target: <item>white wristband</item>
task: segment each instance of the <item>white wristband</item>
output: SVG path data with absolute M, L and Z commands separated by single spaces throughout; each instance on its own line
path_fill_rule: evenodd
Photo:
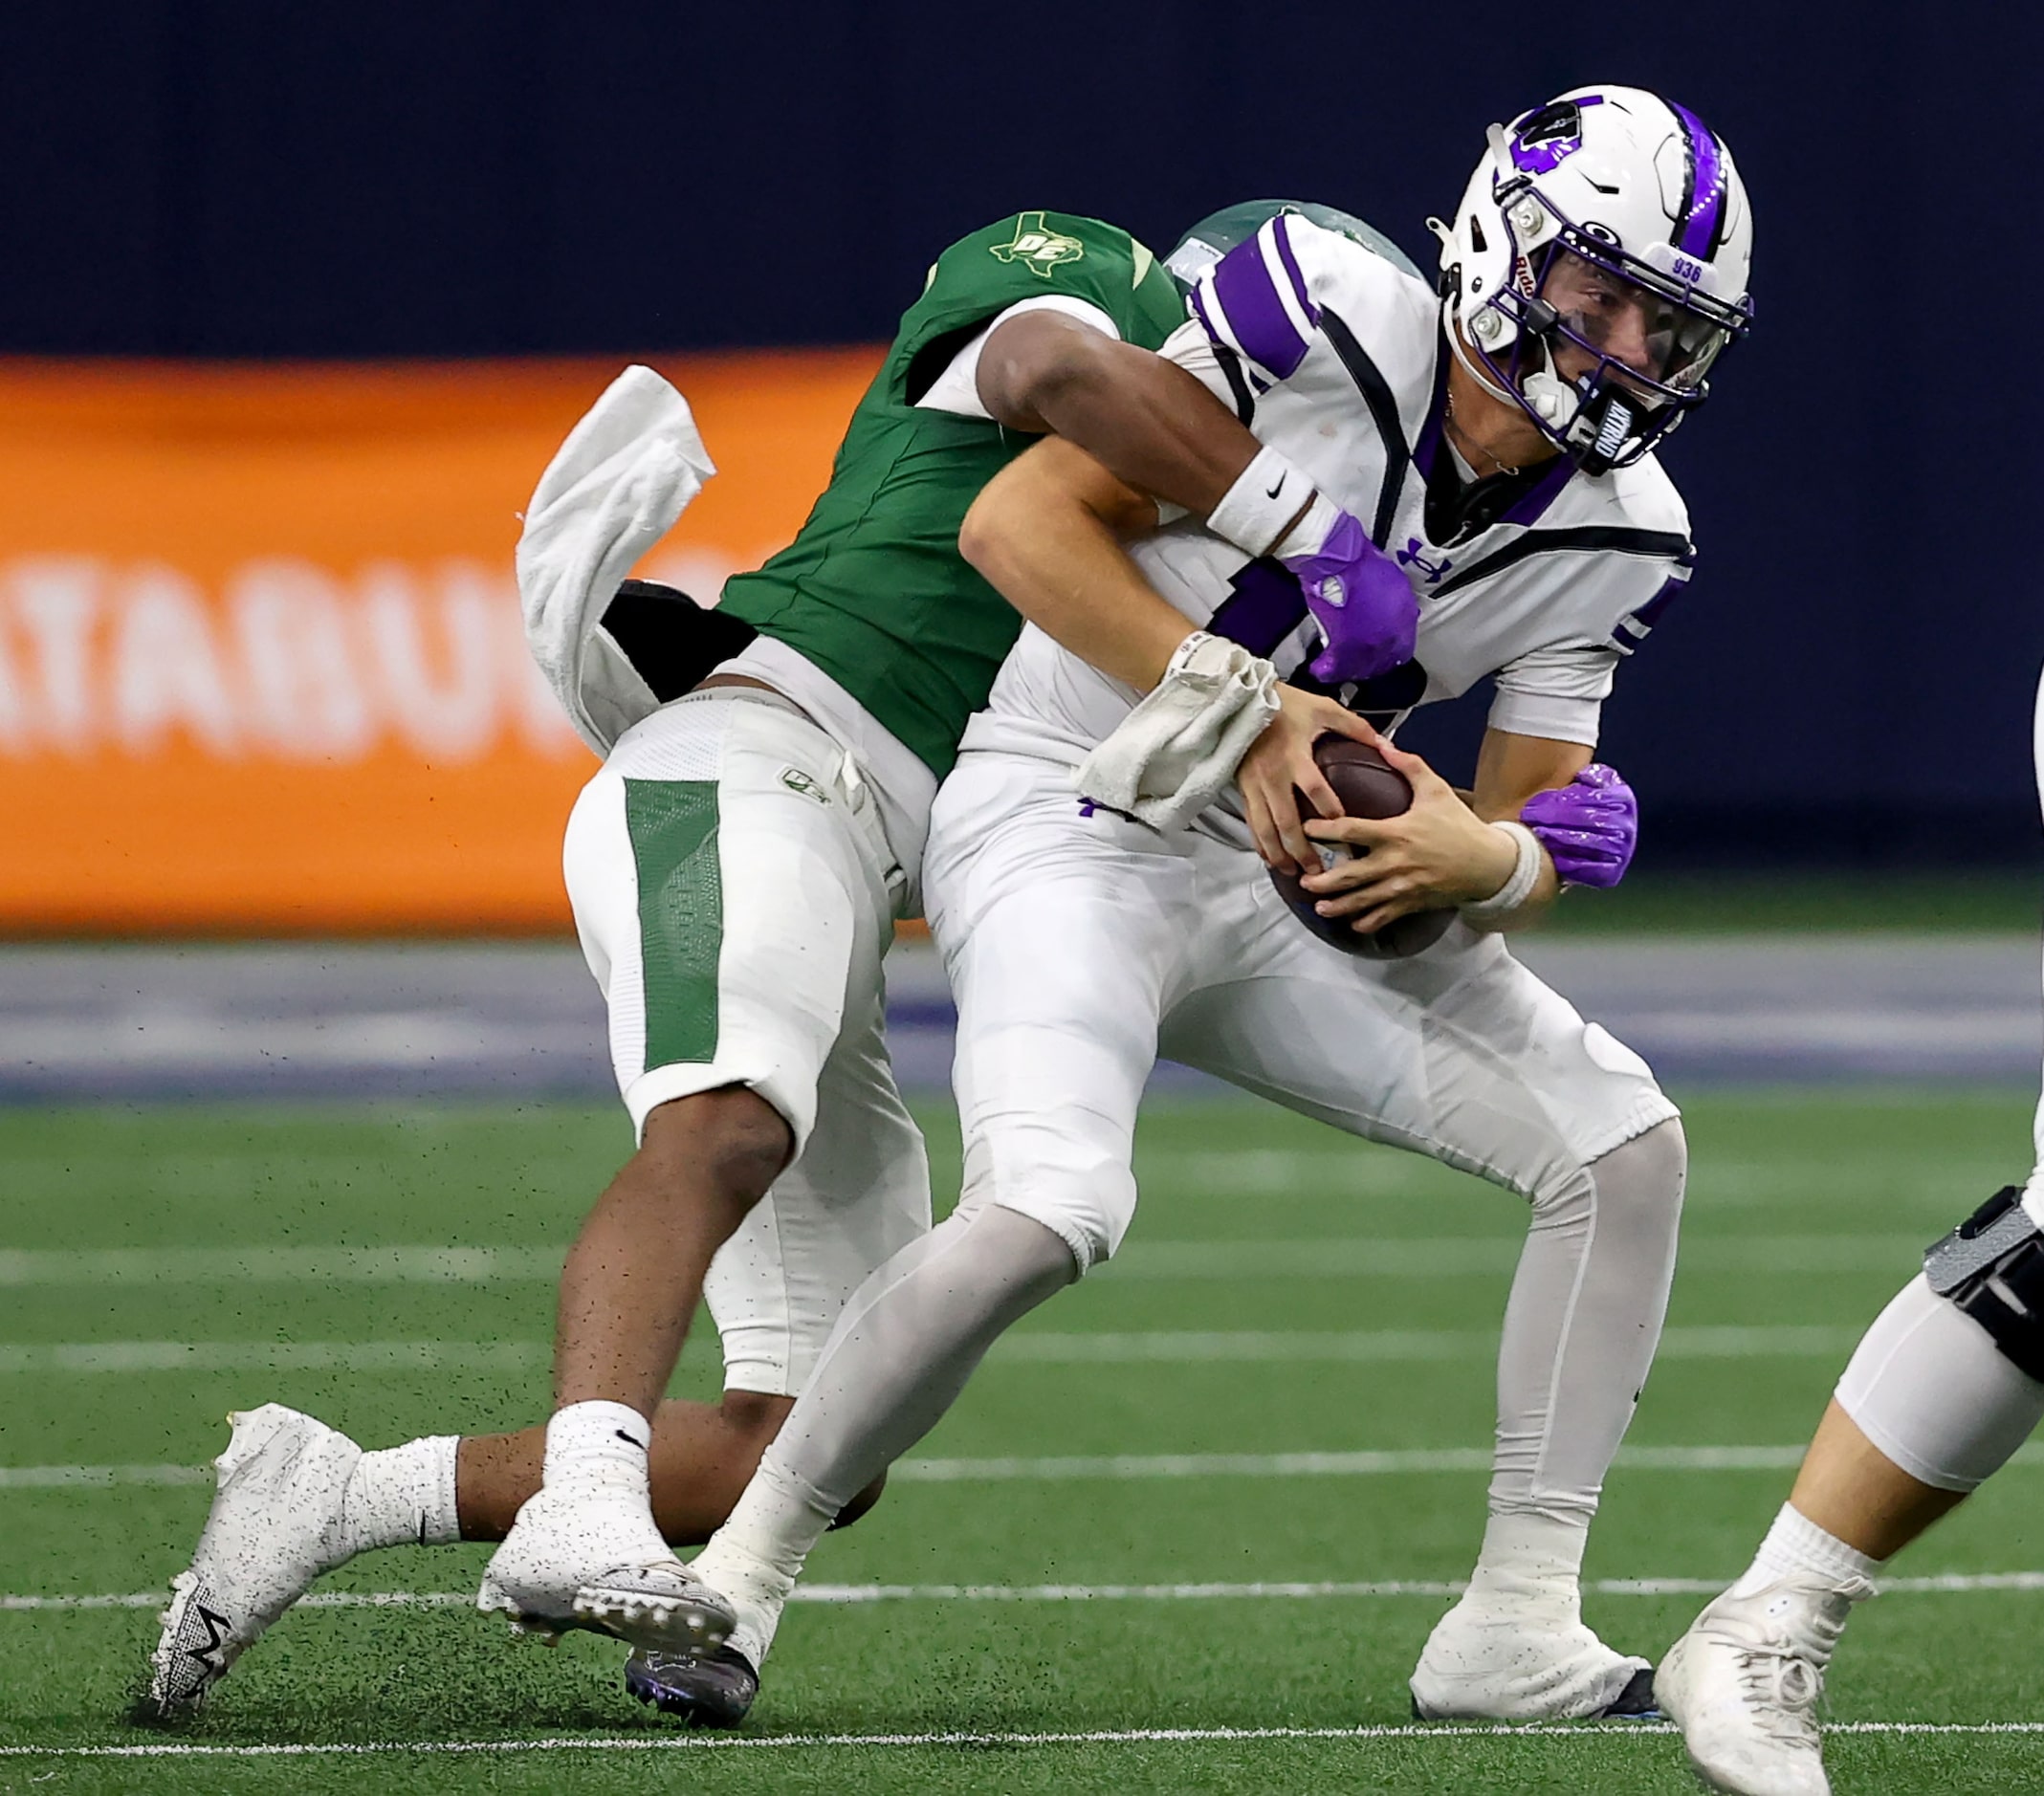
M 1208 530 L 1253 557 L 1268 555 L 1313 490 L 1311 480 L 1276 449 L 1264 448 L 1257 453 L 1206 519 Z
M 1486 899 L 1462 904 L 1459 911 L 1465 922 L 1480 929 L 1502 921 L 1524 907 L 1536 886 L 1543 866 L 1544 851 L 1538 838 L 1524 824 L 1514 821 L 1493 821 L 1490 826 L 1513 838 L 1518 853 L 1512 871 L 1499 890 Z
M 1284 562 L 1295 557 L 1316 554 L 1323 548 L 1343 515 L 1334 502 L 1323 495 L 1316 493 L 1297 525 L 1279 540 L 1268 553 Z

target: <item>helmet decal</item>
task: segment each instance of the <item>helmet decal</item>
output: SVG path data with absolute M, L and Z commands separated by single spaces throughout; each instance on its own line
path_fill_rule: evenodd
M 1526 173 L 1549 173 L 1558 166 L 1562 160 L 1582 146 L 1581 108 L 1603 103 L 1600 96 L 1588 96 L 1553 102 L 1540 108 L 1521 120 L 1509 144 L 1513 166 Z

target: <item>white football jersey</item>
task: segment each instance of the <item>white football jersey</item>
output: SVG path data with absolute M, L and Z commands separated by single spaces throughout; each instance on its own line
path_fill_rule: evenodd
M 1447 357 L 1437 298 L 1424 283 L 1348 238 L 1290 213 L 1277 217 L 1202 274 L 1192 292 L 1190 319 L 1162 349 L 1232 405 L 1258 437 L 1307 471 L 1403 568 L 1420 605 L 1415 662 L 1342 697 L 1391 728 L 1416 706 L 1456 697 L 1487 677 L 1496 682 L 1489 724 L 1503 731 L 1594 745 L 1613 674 L 1688 576 L 1692 554 L 1683 502 L 1653 457 L 1593 479 L 1561 457 L 1523 473 L 1466 483 L 1441 429 Z M 1310 685 L 1303 667 L 1320 646 L 1297 582 L 1273 561 L 1255 561 L 1190 518 L 1178 518 L 1131 551 L 1147 580 L 1190 620 L 1273 660 L 1282 675 Z M 1028 753 L 1075 764 L 1122 719 L 1137 696 L 1028 625 L 1003 667 L 985 710 L 969 723 L 963 748 Z

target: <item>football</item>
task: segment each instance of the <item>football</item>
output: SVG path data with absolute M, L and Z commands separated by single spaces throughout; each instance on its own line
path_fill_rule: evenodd
M 1371 934 L 1357 933 L 1346 918 L 1324 918 L 1314 909 L 1316 899 L 1295 877 L 1272 868 L 1271 881 L 1296 915 L 1315 935 L 1343 952 L 1374 959 L 1404 958 L 1421 953 L 1441 938 L 1456 913 L 1450 909 L 1425 910 L 1399 917 Z M 1410 784 L 1374 747 L 1330 733 L 1314 744 L 1314 757 L 1348 816 L 1376 820 L 1397 817 L 1409 809 L 1414 797 Z M 1343 844 L 1318 843 L 1324 866 L 1352 858 L 1357 851 Z M 1303 816 L 1315 814 L 1304 795 L 1295 793 Z

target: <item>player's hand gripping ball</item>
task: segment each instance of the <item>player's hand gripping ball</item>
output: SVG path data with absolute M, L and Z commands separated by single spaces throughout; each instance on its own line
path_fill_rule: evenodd
M 1324 917 L 1315 909 L 1316 895 L 1306 890 L 1295 875 L 1270 868 L 1272 882 L 1299 920 L 1322 940 L 1347 953 L 1371 959 L 1405 958 L 1422 953 L 1440 939 L 1457 914 L 1452 909 L 1427 909 L 1397 917 L 1372 933 L 1357 933 L 1347 917 Z M 1380 821 L 1403 815 L 1413 804 L 1412 784 L 1374 747 L 1329 733 L 1314 742 L 1314 758 L 1348 816 Z M 1315 843 L 1325 868 L 1365 852 L 1342 843 L 1320 842 Z M 1294 793 L 1303 818 L 1317 814 L 1304 793 Z

